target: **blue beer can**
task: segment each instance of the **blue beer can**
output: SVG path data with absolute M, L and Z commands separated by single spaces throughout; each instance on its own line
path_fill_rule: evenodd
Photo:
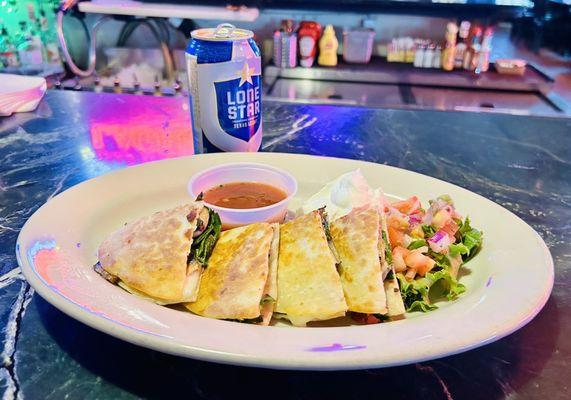
M 262 139 L 262 111 L 261 106 L 262 88 L 260 51 L 253 39 L 253 31 L 238 29 L 230 24 L 222 24 L 214 28 L 199 29 L 191 32 L 191 39 L 186 51 L 186 58 L 191 106 L 191 116 L 195 153 L 212 152 L 254 152 L 259 150 Z

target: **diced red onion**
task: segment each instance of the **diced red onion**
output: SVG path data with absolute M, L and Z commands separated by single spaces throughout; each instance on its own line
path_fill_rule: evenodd
M 428 239 L 428 243 L 430 247 L 434 252 L 441 253 L 446 252 L 452 241 L 450 237 L 445 231 L 439 230 L 432 237 Z
M 413 214 L 409 216 L 409 222 L 411 226 L 412 227 L 413 227 L 421 223 L 421 217 L 417 214 Z

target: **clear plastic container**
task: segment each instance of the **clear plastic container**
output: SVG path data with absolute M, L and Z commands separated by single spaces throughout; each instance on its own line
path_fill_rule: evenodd
M 343 58 L 346 63 L 359 63 L 364 64 L 370 62 L 372 51 L 375 33 L 373 29 L 356 29 L 343 32 Z

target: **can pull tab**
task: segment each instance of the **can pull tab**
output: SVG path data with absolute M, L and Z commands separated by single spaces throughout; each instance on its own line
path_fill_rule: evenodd
M 218 38 L 226 38 L 231 37 L 235 29 L 235 26 L 229 23 L 222 23 L 217 26 L 214 32 L 214 36 Z

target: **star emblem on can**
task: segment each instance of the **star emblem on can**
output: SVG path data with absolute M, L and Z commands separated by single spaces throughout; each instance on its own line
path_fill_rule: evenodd
M 239 84 L 239 86 L 241 86 L 246 82 L 253 84 L 251 76 L 254 71 L 249 67 L 248 63 L 244 63 L 244 65 L 241 71 L 241 76 Z

